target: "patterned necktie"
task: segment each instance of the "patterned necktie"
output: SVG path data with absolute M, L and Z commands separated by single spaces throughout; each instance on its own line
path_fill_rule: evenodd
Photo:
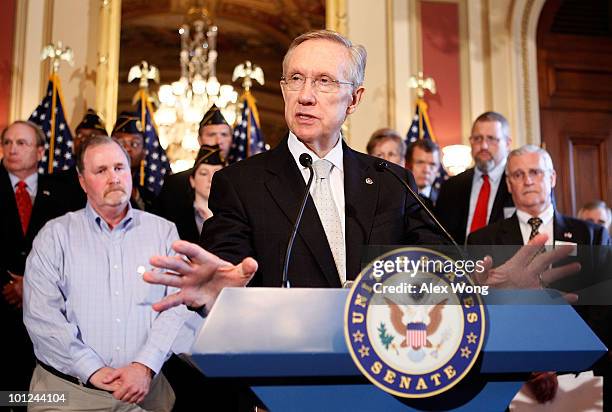
M 312 196 L 325 232 L 339 274 L 341 285 L 346 281 L 346 262 L 345 245 L 342 230 L 341 220 L 333 198 L 329 176 L 334 165 L 329 161 L 324 159 L 316 160 L 313 165 L 316 179 L 313 186 Z
M 483 179 L 483 183 L 478 196 L 475 210 L 471 224 L 470 229 L 470 233 L 471 233 L 487 225 L 487 218 L 488 206 L 491 189 L 490 183 L 488 175 L 484 174 L 482 177 Z
M 531 226 L 531 232 L 529 238 L 529 240 L 533 239 L 535 236 L 539 234 L 539 228 L 543 222 L 541 221 L 543 220 L 537 217 L 533 218 L 533 217 L 529 219 L 527 223 Z
M 27 185 L 24 181 L 19 181 L 15 193 L 16 202 L 21 223 L 22 228 L 24 235 L 26 234 L 30 219 L 32 211 L 32 201 L 29 194 L 26 189 Z

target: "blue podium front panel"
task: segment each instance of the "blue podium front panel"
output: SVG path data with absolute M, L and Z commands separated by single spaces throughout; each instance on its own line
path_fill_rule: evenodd
M 269 377 L 358 376 L 359 372 L 348 354 L 343 335 L 343 313 L 348 289 L 335 289 L 228 288 L 223 290 L 204 325 L 193 349 L 193 359 L 206 375 L 221 377 Z M 606 351 L 605 347 L 571 307 L 546 291 L 494 291 L 484 299 L 490 316 L 480 372 L 486 373 L 529 372 L 535 370 L 577 371 L 589 368 Z

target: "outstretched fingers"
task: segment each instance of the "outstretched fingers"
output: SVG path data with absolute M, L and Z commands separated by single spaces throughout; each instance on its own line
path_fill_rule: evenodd
M 215 255 L 207 251 L 198 245 L 193 243 L 181 240 L 177 240 L 172 245 L 172 249 L 177 253 L 183 255 L 190 261 L 199 264 L 217 264 L 222 260 Z
M 169 295 L 165 297 L 161 300 L 153 304 L 152 306 L 155 311 L 160 312 L 180 305 L 185 303 L 182 292 L 179 291 L 173 294 Z

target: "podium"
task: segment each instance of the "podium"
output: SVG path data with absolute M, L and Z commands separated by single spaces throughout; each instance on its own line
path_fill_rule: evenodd
M 531 371 L 577 372 L 587 369 L 606 352 L 606 348 L 574 310 L 551 291 L 536 290 L 508 291 L 493 291 L 484 298 L 488 313 L 485 342 L 480 358 L 465 379 L 445 393 L 426 399 L 406 399 L 393 396 L 370 384 L 353 363 L 346 347 L 343 320 L 348 289 L 225 288 L 220 294 L 193 347 L 193 361 L 205 375 L 212 377 L 234 377 L 248 382 L 256 396 L 272 411 L 400 411 L 436 410 L 477 411 L 504 411 Z

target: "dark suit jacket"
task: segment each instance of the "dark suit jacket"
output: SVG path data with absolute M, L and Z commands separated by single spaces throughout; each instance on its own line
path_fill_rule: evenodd
M 459 244 L 464 244 L 466 239 L 466 234 L 469 211 L 470 198 L 474 173 L 474 168 L 470 168 L 458 175 L 452 177 L 445 181 L 442 186 L 436 202 L 436 216 L 446 228 Z M 504 208 L 514 206 L 511 196 L 508 191 L 505 179 L 505 173 L 503 173 L 501 179 L 495 198 L 488 223 L 493 223 L 504 219 Z
M 253 285 L 280 286 L 282 278 L 282 265 L 287 244 L 306 186 L 302 175 L 290 153 L 286 138 L 274 149 L 229 166 L 215 173 L 212 184 L 209 205 L 214 215 L 204 223 L 201 244 L 208 250 L 233 263 L 238 263 L 244 258 L 250 256 L 258 260 L 259 266 Z M 415 202 L 389 173 L 376 171 L 374 164 L 378 159 L 354 151 L 343 143 L 346 240 L 347 279 L 354 279 L 361 269 L 361 261 L 366 245 L 431 244 L 446 243 L 424 216 Z M 289 279 L 293 287 L 340 287 L 340 281 L 330 248 L 312 198 L 309 197 L 295 242 L 289 268 Z M 411 173 L 402 168 L 390 165 L 415 188 L 415 183 Z
M 179 235 L 181 239 L 196 243 L 199 241 L 200 234 L 196 225 L 193 205 L 194 199 L 194 192 L 189 183 L 189 178 L 191 169 L 184 171 L 166 177 L 164 183 L 157 200 L 158 209 L 157 214 L 175 223 L 177 227 Z
M 69 207 L 66 201 L 67 195 L 67 190 L 63 182 L 51 176 L 45 175 L 38 175 L 38 187 L 27 232 L 24 236 L 22 230 L 14 193 L 8 173 L 2 164 L 0 167 L 0 224 L 2 248 L 2 267 L 16 274 L 24 274 L 25 260 L 31 249 L 32 241 L 38 232 L 46 222 L 67 212 Z
M 80 185 L 77 169 L 74 166 L 69 169 L 64 171 L 56 172 L 53 175 L 54 178 L 59 180 L 65 186 L 67 195 L 65 201 L 67 202 L 69 211 L 75 211 L 84 208 L 87 202 L 87 197 Z
M 14 192 L 7 170 L 0 164 L 0 242 L 2 246 L 0 250 L 0 287 L 4 286 L 10 279 L 7 270 L 18 275 L 23 275 L 27 256 L 31 250 L 32 242 L 38 232 L 47 221 L 68 212 L 68 207 L 66 191 L 61 181 L 51 176 L 39 175 L 37 192 L 34 202 L 27 233 L 23 233 L 16 203 Z M 27 390 L 34 364 L 34 357 L 29 339 L 22 320 L 22 311 L 6 302 L 0 294 L 0 322 L 5 343 L 10 346 L 10 356 L 6 356 L 4 368 L 11 372 L 0 378 L 0 387 L 7 388 L 22 388 L 19 390 Z
M 607 230 L 602 226 L 559 214 L 555 212 L 553 226 L 554 240 L 559 241 L 572 242 L 578 245 L 577 257 L 570 257 L 556 264 L 560 265 L 578 260 L 582 268 L 579 273 L 553 283 L 549 287 L 561 290 L 579 292 L 579 302 L 588 303 L 596 299 L 601 302 L 612 301 L 612 294 L 603 290 L 612 278 L 609 248 L 591 246 L 610 245 L 610 238 Z M 469 235 L 467 243 L 471 245 L 517 245 L 515 249 L 511 247 L 491 251 L 491 247 L 481 250 L 472 250 L 472 253 L 481 256 L 485 254 L 491 254 L 496 262 L 495 266 L 499 265 L 512 255 L 523 243 L 518 218 L 515 213 L 512 217 L 489 225 Z M 576 307 L 577 312 L 584 318 L 598 335 L 608 346 L 612 343 L 610 327 L 612 320 L 610 306 L 599 305 L 595 306 L 584 305 Z M 595 369 L 601 372 L 610 367 L 604 358 Z
M 578 257 L 583 269 L 580 274 L 588 274 L 588 278 L 578 280 L 574 277 L 559 281 L 551 286 L 566 291 L 579 289 L 610 278 L 610 274 L 597 269 L 597 265 L 606 264 L 606 249 L 597 249 L 590 246 L 610 245 L 610 238 L 606 229 L 602 226 L 560 214 L 555 211 L 553 225 L 554 241 L 575 242 L 578 246 Z M 520 230 L 518 218 L 516 212 L 512 217 L 489 225 L 470 234 L 467 241 L 468 245 L 523 245 L 523 240 Z M 504 248 L 493 252 L 493 257 L 497 259 L 495 266 L 510 258 L 518 248 Z
M 425 195 L 419 194 L 420 199 L 421 199 L 424 203 L 431 211 L 435 213 L 434 207 L 434 203 L 432 199 L 432 198 L 424 196 Z

